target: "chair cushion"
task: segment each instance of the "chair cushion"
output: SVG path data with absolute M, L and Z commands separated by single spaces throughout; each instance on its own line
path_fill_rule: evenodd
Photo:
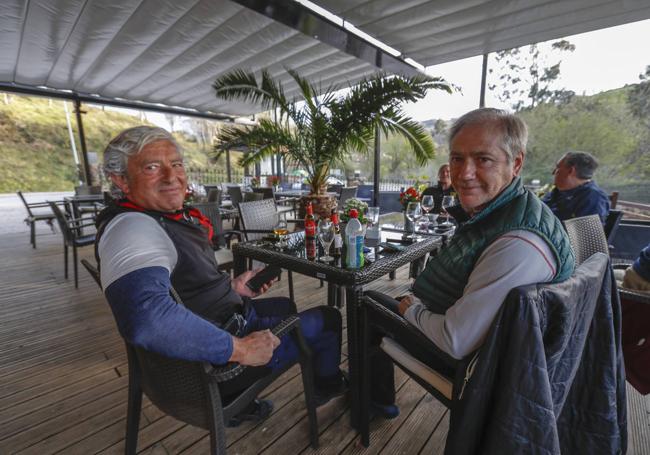
M 233 255 L 231 250 L 229 249 L 223 248 L 218 250 L 214 251 L 214 255 L 217 262 L 220 266 L 223 266 L 229 263 L 233 263 Z
M 401 365 L 424 380 L 437 390 L 448 399 L 452 401 L 452 393 L 453 385 L 450 379 L 440 374 L 409 354 L 403 347 L 394 340 L 388 337 L 384 337 L 379 347 L 397 363 Z

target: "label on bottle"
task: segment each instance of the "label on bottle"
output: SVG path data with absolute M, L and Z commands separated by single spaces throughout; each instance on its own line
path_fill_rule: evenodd
M 316 236 L 316 224 L 314 220 L 312 219 L 306 219 L 305 222 L 305 234 L 307 238 L 315 238 Z
M 306 255 L 308 260 L 315 260 L 316 256 L 316 243 L 315 239 L 306 239 Z
M 343 244 L 343 239 L 340 233 L 336 233 L 334 237 L 334 248 L 338 249 L 342 248 Z
M 357 268 L 363 267 L 364 263 L 364 255 L 363 253 L 364 239 L 363 235 L 360 235 L 356 237 L 356 254 Z
M 357 246 L 357 236 L 347 236 L 348 243 L 347 241 L 346 267 L 354 269 L 359 267 L 358 263 Z

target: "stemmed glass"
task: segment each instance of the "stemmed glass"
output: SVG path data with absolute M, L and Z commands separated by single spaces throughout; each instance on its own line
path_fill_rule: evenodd
M 421 204 L 418 202 L 409 202 L 406 209 L 406 216 L 413 224 L 413 228 L 412 239 L 416 239 L 415 227 L 417 222 L 422 215 Z
M 334 239 L 335 233 L 334 226 L 330 219 L 324 218 L 319 220 L 317 228 L 318 238 L 322 246 L 325 255 L 319 259 L 323 262 L 331 262 L 334 258 L 329 255 L 330 247 Z
M 446 219 L 444 223 L 442 224 L 445 226 L 451 226 L 452 224 L 449 220 L 449 214 L 447 210 L 447 208 L 455 206 L 457 204 L 456 199 L 454 196 L 448 195 L 449 196 L 444 196 L 442 200 L 442 206 L 446 215 Z
M 422 209 L 425 213 L 424 217 L 427 221 L 427 223 L 430 221 L 429 218 L 429 212 L 433 209 L 434 205 L 434 200 L 432 195 L 426 195 L 422 197 L 421 204 Z M 427 225 L 427 231 L 429 227 L 428 223 Z
M 285 245 L 285 240 L 288 233 L 288 229 L 286 220 L 280 214 L 276 214 L 276 223 L 273 229 L 274 234 L 278 237 L 279 241 L 278 246 L 282 249 Z

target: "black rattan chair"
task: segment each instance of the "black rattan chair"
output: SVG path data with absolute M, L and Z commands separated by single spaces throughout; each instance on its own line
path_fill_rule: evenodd
M 235 237 L 241 241 L 241 232 L 233 230 L 224 230 L 222 217 L 219 209 L 218 202 L 207 202 L 205 203 L 196 203 L 192 205 L 202 212 L 205 216 L 209 218 L 213 227 L 212 245 L 215 253 L 215 257 L 217 261 L 219 270 L 225 270 L 229 271 L 234 268 L 233 255 L 230 249 L 232 238 Z
M 54 233 L 54 228 L 53 221 L 55 217 L 54 213 L 51 212 L 48 202 L 32 203 L 28 203 L 21 191 L 17 191 L 17 194 L 23 203 L 27 211 L 28 216 L 24 219 L 25 223 L 29 225 L 30 229 L 30 242 L 35 249 L 36 247 L 36 230 L 35 224 L 39 221 L 44 221 L 49 225 Z M 33 212 L 32 209 L 42 209 L 47 208 L 47 212 Z
M 125 341 L 129 370 L 129 382 L 125 454 L 130 455 L 136 453 L 142 398 L 142 392 L 162 411 L 183 422 L 208 430 L 210 434 L 211 454 L 226 454 L 225 423 L 242 411 L 257 397 L 259 393 L 293 365 L 260 378 L 240 394 L 228 403 L 223 403 L 219 391 L 218 383 L 235 379 L 245 371 L 247 367 L 236 363 L 229 363 L 224 366 L 215 366 L 208 363 L 193 362 L 169 358 L 135 346 Z M 301 352 L 299 361 L 301 366 L 302 378 L 309 421 L 310 443 L 314 449 L 318 447 L 318 431 L 316 409 L 314 398 L 313 374 L 311 355 L 301 332 L 299 317 L 294 315 L 289 317 L 271 330 L 278 338 L 288 333 L 295 337 Z M 101 284 L 98 269 L 85 260 L 81 262 L 101 288 Z M 172 294 L 178 303 L 183 304 L 173 289 Z
M 599 215 L 590 215 L 588 216 L 580 217 L 564 220 L 564 224 L 573 250 L 575 255 L 576 265 L 580 265 L 588 258 L 595 253 L 601 252 L 609 255 L 609 249 L 607 240 Z
M 272 234 L 274 226 L 277 222 L 278 213 L 274 199 L 263 199 L 258 201 L 246 202 L 240 203 L 238 208 L 240 216 L 239 219 L 241 223 L 241 230 L 246 241 L 259 239 L 266 235 Z M 294 301 L 294 295 L 292 271 L 287 271 L 288 277 L 289 297 L 291 301 Z
M 478 362 L 493 362 L 490 358 L 482 358 L 480 349 L 460 360 L 455 360 L 441 350 L 418 329 L 381 303 L 386 300 L 397 301 L 386 295 L 376 291 L 368 291 L 362 301 L 361 310 L 362 340 L 360 356 L 362 360 L 360 430 L 363 444 L 367 447 L 369 442 L 370 374 L 370 364 L 374 350 L 381 349 L 407 374 L 452 412 L 452 418 L 469 380 L 477 366 Z M 590 258 L 577 268 L 572 277 L 562 283 L 548 284 L 536 284 L 515 288 L 507 295 L 504 305 L 515 304 L 525 300 L 534 311 L 547 311 L 537 307 L 544 296 L 556 293 L 564 297 L 578 293 L 588 297 L 589 307 L 594 307 L 599 299 L 603 279 L 607 279 L 608 257 L 598 254 Z M 370 334 L 374 329 L 384 334 L 379 347 L 371 347 Z M 400 345 L 400 342 L 417 346 L 421 350 L 416 354 L 410 352 Z M 493 323 L 488 339 L 500 322 L 498 316 Z M 445 371 L 431 367 L 432 362 L 446 367 Z M 525 361 L 522 365 L 522 374 L 528 366 L 524 366 Z M 466 436 L 473 438 L 478 435 L 471 434 Z M 567 330 L 575 329 L 567 325 Z
M 75 288 L 78 288 L 78 279 L 77 248 L 94 244 L 96 235 L 95 233 L 83 235 L 80 233 L 84 227 L 89 227 L 94 226 L 94 222 L 87 219 L 83 219 L 68 218 L 55 203 L 50 201 L 49 204 L 57 220 L 60 229 L 62 233 L 64 250 L 64 275 L 67 280 L 68 276 L 68 247 L 72 247 L 73 255 L 74 274 Z
M 357 194 L 357 186 L 351 187 L 342 187 L 339 194 L 338 208 L 342 210 L 345 204 L 348 199 L 355 198 Z

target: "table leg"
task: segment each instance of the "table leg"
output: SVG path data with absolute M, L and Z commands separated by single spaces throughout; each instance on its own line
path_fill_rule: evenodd
M 363 288 L 360 286 L 350 286 L 346 288 L 346 308 L 347 320 L 348 342 L 348 357 L 350 386 L 351 426 L 358 429 L 360 403 L 359 399 L 360 395 L 360 370 L 361 364 L 359 356 L 359 338 L 360 331 L 358 313 L 358 306 L 363 294 Z

